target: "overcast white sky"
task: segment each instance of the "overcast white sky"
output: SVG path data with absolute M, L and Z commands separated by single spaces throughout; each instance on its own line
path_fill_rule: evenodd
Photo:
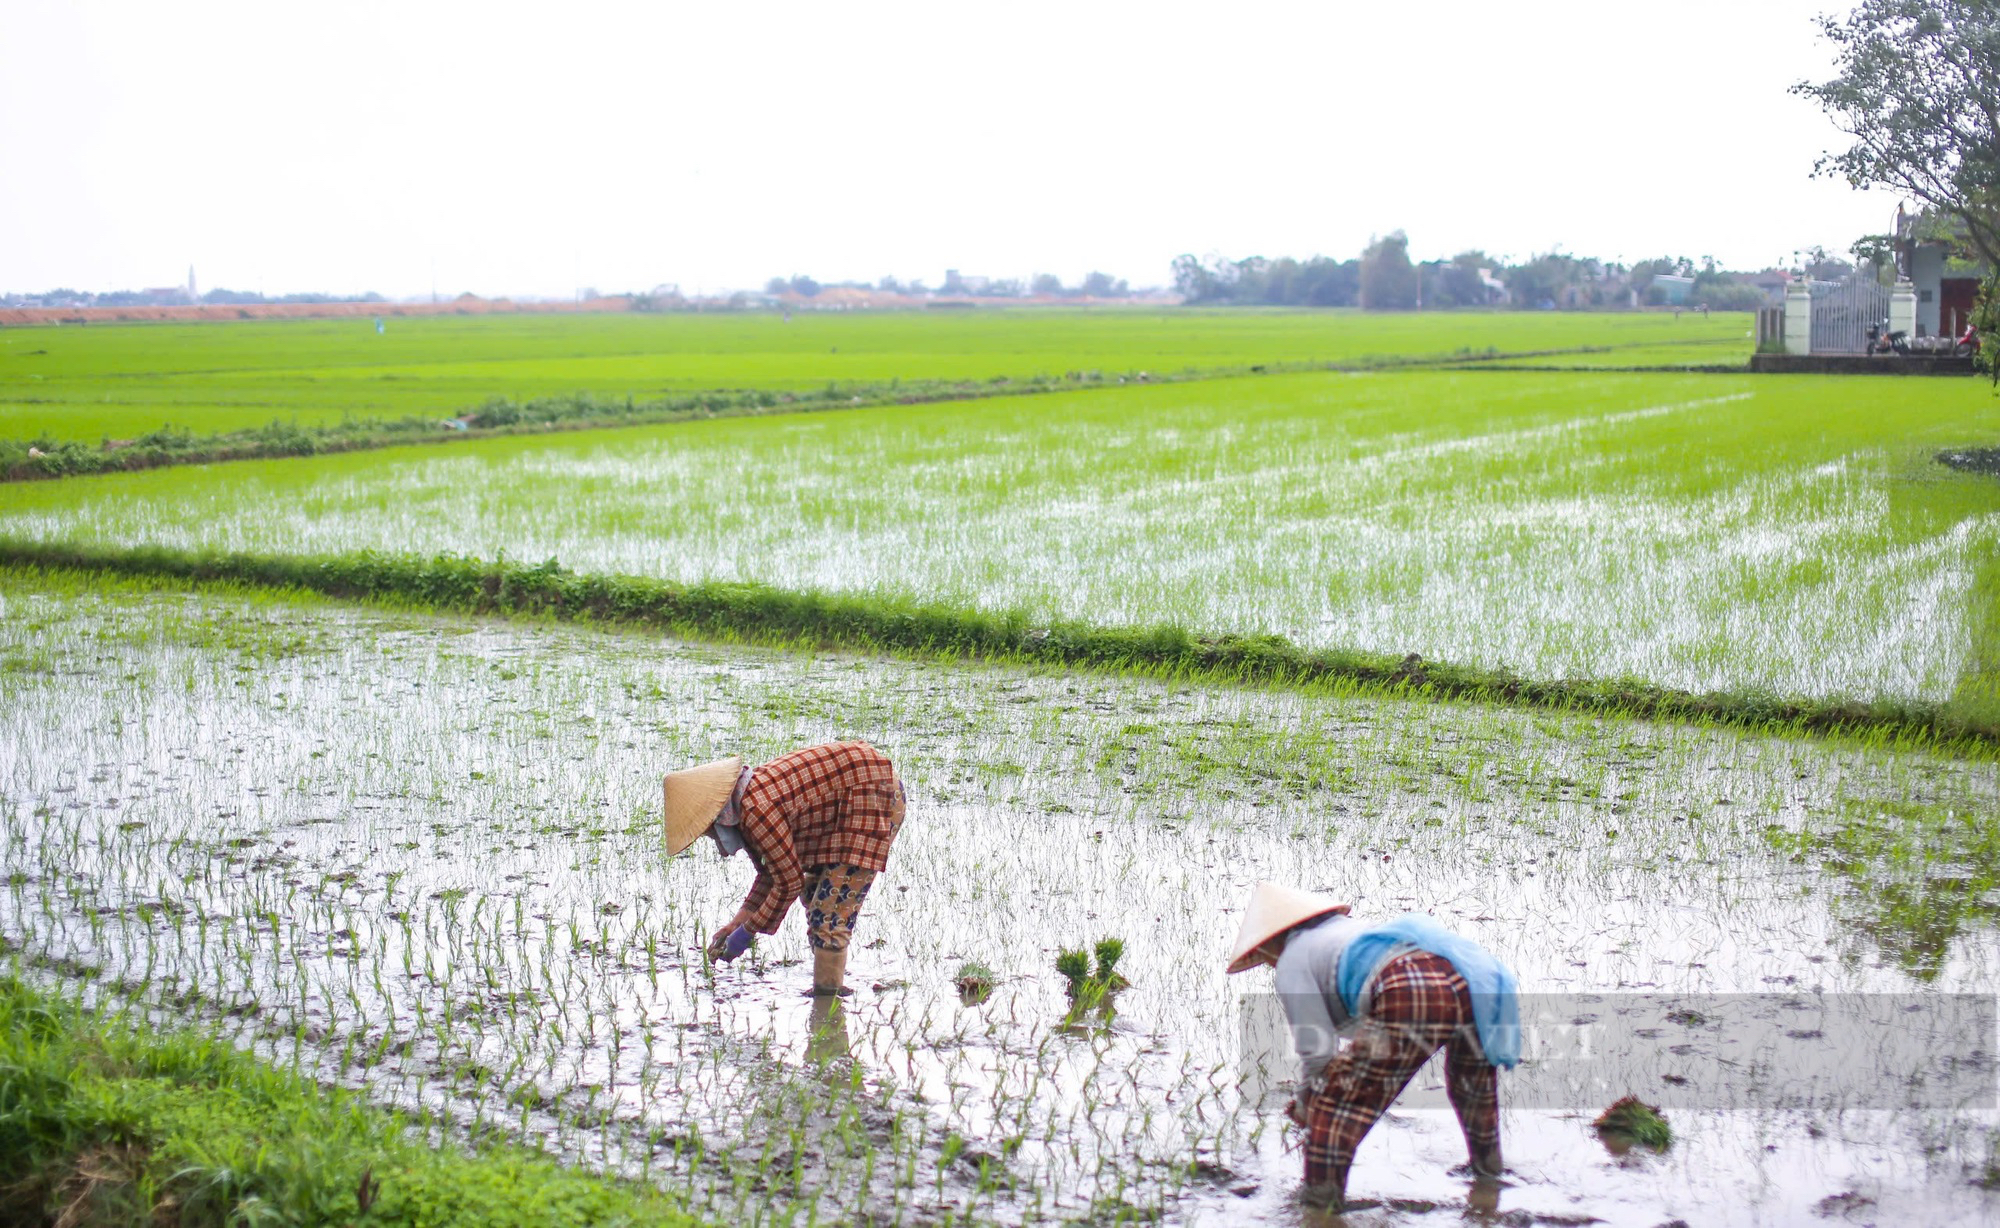
M 586 284 L 610 292 L 668 282 L 708 292 L 802 271 L 824 280 L 1056 273 L 1070 283 L 1092 268 L 1159 285 L 1176 253 L 1355 255 L 1372 234 L 1405 228 L 1420 259 L 1478 246 L 1515 258 L 1554 248 L 1627 261 L 1668 252 L 1758 268 L 1814 242 L 1838 249 L 1887 225 L 1896 200 L 1808 177 L 1816 155 L 1842 139 L 1790 83 L 1827 75 L 1830 57 L 1809 19 L 1845 0 L 1404 2 L 886 3 L 505 3 L 0 0 L 0 291 L 173 285 L 194 265 L 203 289 L 567 296 Z

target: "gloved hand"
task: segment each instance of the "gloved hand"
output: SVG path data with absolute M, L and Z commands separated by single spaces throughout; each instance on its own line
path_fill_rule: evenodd
M 753 940 L 752 932 L 746 927 L 738 926 L 725 937 L 719 950 L 713 952 L 713 957 L 720 962 L 729 962 L 742 955 L 750 946 Z
M 743 913 L 739 911 L 712 934 L 704 949 L 706 957 L 713 961 L 724 961 L 735 958 L 747 948 L 753 936 Z

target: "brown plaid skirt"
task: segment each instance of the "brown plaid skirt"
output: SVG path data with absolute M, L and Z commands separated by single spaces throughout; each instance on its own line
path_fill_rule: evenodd
M 1470 1152 L 1475 1155 L 1498 1144 L 1497 1074 L 1479 1045 L 1469 988 L 1446 959 L 1424 952 L 1412 952 L 1390 960 L 1378 973 L 1369 1012 L 1358 1022 L 1353 1041 L 1328 1064 L 1322 1086 L 1306 1105 L 1305 1183 L 1309 1188 L 1331 1180 L 1335 1170 L 1349 1168 L 1357 1145 L 1416 1072 L 1440 1048 L 1447 1050 L 1447 1089 Z

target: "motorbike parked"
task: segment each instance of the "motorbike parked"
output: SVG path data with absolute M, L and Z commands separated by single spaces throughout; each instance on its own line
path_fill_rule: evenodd
M 1906 330 L 1891 330 L 1888 320 L 1869 325 L 1866 335 L 1866 354 L 1870 355 L 1892 353 L 1906 355 L 1911 353 Z

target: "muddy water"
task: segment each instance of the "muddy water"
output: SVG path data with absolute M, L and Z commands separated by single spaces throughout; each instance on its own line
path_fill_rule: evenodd
M 0 596 L 0 928 L 32 973 L 208 1026 L 392 1102 L 431 1107 L 464 1131 L 531 1135 L 564 1155 L 661 1180 L 720 1218 L 1038 1221 L 1159 1215 L 1172 1222 L 1298 1222 L 1296 1138 L 1270 1103 L 1270 1055 L 1246 1057 L 1238 1020 L 1267 973 L 1225 979 L 1219 968 L 1249 884 L 1266 877 L 1335 892 L 1369 914 L 1425 910 L 1499 951 L 1534 993 L 1992 993 L 2000 981 L 1991 858 L 1968 833 L 1997 810 L 1995 766 L 1679 728 L 1022 672 L 716 650 L 644 638 L 177 595 L 60 595 L 11 582 Z M 1977 1222 L 2000 1208 L 1974 1181 L 1991 1164 L 1996 1114 L 1984 1109 L 1876 1111 L 1830 1093 L 1767 1110 L 1669 1109 L 1678 1139 L 1667 1155 L 1611 1155 L 1589 1129 L 1592 1105 L 1517 1104 L 1502 1119 L 1512 1173 L 1493 1210 L 1506 1223 L 1774 1223 L 1827 1215 Z M 656 778 L 663 768 L 737 750 L 752 759 L 836 736 L 867 736 L 895 757 L 913 792 L 911 818 L 863 919 L 843 1010 L 814 1017 L 798 920 L 734 967 L 706 968 L 692 948 L 735 907 L 751 872 L 704 849 L 669 863 L 658 852 Z M 1362 1147 L 1352 1223 L 1456 1223 L 1470 1194 L 1449 1110 L 1398 1109 Z M 1127 943 L 1116 1010 L 1068 1021 L 1055 952 L 1108 935 Z M 961 1002 L 951 980 L 968 959 L 991 965 L 999 984 L 983 1003 Z M 1669 1092 L 1647 1059 L 1626 1064 L 1632 1093 Z

